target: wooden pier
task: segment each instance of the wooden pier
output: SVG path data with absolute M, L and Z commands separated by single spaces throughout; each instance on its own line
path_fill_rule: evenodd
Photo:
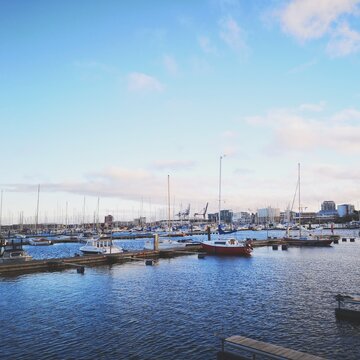
M 250 354 L 252 360 L 255 360 L 257 355 L 271 359 L 288 360 L 324 360 L 324 358 L 298 351 L 260 341 L 236 335 L 226 338 L 222 338 L 222 348 L 218 355 L 218 360 L 244 360 L 250 358 L 243 354 Z
M 171 249 L 165 251 L 153 250 L 127 251 L 122 253 L 106 255 L 93 255 L 79 256 L 64 258 L 56 258 L 40 260 L 34 260 L 12 263 L 6 263 L 0 264 L 0 276 L 13 273 L 19 273 L 17 274 L 32 272 L 55 271 L 59 271 L 73 267 L 79 268 L 77 267 L 104 265 L 116 263 L 121 263 L 130 262 L 134 260 L 153 258 L 167 258 L 185 255 L 192 255 L 197 251 L 201 250 L 202 246 L 192 246 L 191 248 Z

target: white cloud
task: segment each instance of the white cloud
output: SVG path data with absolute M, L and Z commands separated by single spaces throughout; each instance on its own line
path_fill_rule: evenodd
M 320 38 L 330 31 L 333 23 L 341 16 L 345 14 L 354 14 L 356 11 L 356 6 L 360 0 L 293 0 L 284 7 L 280 13 L 280 19 L 284 31 L 302 41 L 312 39 Z
M 278 12 L 278 15 L 283 31 L 288 34 L 303 42 L 314 39 L 326 38 L 327 43 L 326 50 L 331 56 L 336 57 L 345 56 L 360 51 L 360 33 L 350 27 L 350 17 L 358 17 L 360 13 L 359 8 L 360 0 L 292 0 Z
M 337 113 L 332 116 L 331 120 L 335 122 L 360 122 L 360 111 L 352 108 L 347 108 L 349 109 L 345 109 Z
M 327 50 L 329 54 L 335 57 L 347 56 L 360 50 L 360 33 L 354 30 L 350 29 L 349 25 L 344 22 L 335 29 L 331 36 L 331 38 L 327 46 Z
M 135 73 L 130 73 L 128 76 L 128 88 L 129 90 L 134 92 L 149 91 L 154 91 L 159 92 L 164 90 L 164 85 L 158 80 L 154 77 L 147 75 L 143 73 L 133 72 Z
M 243 51 L 247 49 L 247 46 L 245 40 L 245 34 L 241 27 L 238 24 L 232 17 L 228 16 L 229 17 L 223 18 L 219 21 L 220 31 L 220 36 L 223 41 L 231 48 L 236 51 Z
M 163 63 L 167 72 L 171 75 L 176 76 L 174 75 L 178 75 L 179 71 L 179 69 L 178 65 L 176 61 L 173 56 L 168 55 L 164 55 L 163 58 Z
M 250 125 L 266 127 L 269 129 L 269 143 L 267 147 L 268 151 L 275 153 L 282 153 L 291 151 L 306 152 L 311 152 L 321 150 L 331 151 L 338 154 L 349 154 L 360 153 L 360 125 L 359 121 L 347 122 L 343 119 L 358 119 L 360 114 L 357 110 L 351 109 L 347 109 L 328 117 L 324 118 L 305 117 L 299 110 L 287 109 L 270 110 L 265 116 L 259 116 L 248 118 L 247 121 Z

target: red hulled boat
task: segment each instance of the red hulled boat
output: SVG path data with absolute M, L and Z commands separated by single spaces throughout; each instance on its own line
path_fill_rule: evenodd
M 210 254 L 222 255 L 245 256 L 250 256 L 253 248 L 249 242 L 245 242 L 241 241 L 231 238 L 232 239 L 223 239 L 204 241 L 202 244 L 203 249 Z

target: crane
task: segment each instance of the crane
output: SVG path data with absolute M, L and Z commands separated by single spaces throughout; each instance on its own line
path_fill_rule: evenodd
M 202 213 L 194 213 L 194 218 L 196 218 L 196 216 L 203 216 L 204 221 L 205 219 L 206 214 L 207 212 L 208 204 L 207 202 L 205 207 L 206 208 L 204 208 Z

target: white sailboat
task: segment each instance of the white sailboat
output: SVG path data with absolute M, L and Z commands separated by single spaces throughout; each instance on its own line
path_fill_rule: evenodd
M 221 217 L 221 178 L 222 162 L 223 156 L 220 156 L 219 184 L 219 214 L 218 218 L 219 238 L 216 240 L 209 240 L 202 242 L 202 247 L 207 253 L 221 255 L 228 255 L 247 256 L 251 256 L 252 247 L 249 243 L 232 238 L 226 238 L 222 239 L 220 235 Z

